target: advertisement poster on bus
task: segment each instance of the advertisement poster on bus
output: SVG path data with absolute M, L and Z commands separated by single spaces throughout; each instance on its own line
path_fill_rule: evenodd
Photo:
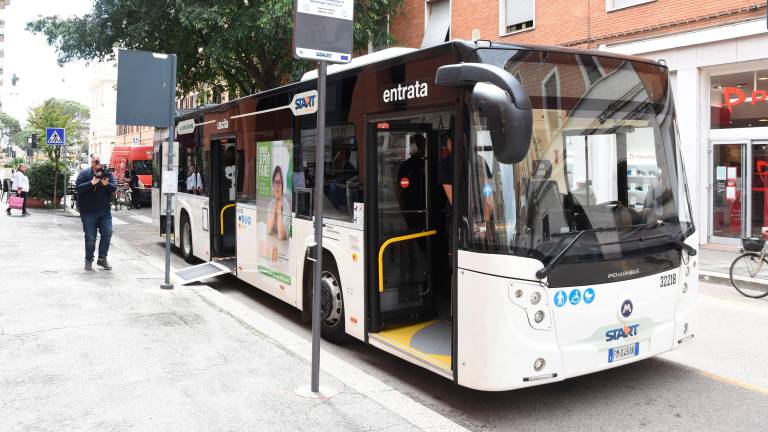
M 291 167 L 293 144 L 289 139 L 280 141 L 266 141 L 257 143 L 257 205 L 259 209 L 258 214 L 258 251 L 259 255 L 258 272 L 285 285 L 292 285 L 289 262 L 290 254 L 292 182 Z

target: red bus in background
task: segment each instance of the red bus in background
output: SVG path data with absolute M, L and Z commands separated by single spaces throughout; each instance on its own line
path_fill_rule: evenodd
M 116 182 L 126 181 L 126 174 L 138 176 L 138 187 L 134 189 L 132 198 L 135 206 L 147 205 L 151 205 L 152 168 L 153 146 L 149 145 L 141 145 L 137 146 L 115 146 L 112 152 L 109 163 L 109 168 L 113 170 Z

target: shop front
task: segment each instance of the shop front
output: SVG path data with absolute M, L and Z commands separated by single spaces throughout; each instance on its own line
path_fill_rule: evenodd
M 708 241 L 736 245 L 742 237 L 759 236 L 768 230 L 768 133 L 768 69 L 730 73 L 710 76 L 710 122 L 709 141 L 710 168 L 709 197 L 710 205 Z

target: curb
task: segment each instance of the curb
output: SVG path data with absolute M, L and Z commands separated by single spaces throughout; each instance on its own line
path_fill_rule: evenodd
M 730 275 L 726 273 L 702 270 L 699 270 L 699 280 L 730 286 L 731 284 L 730 279 Z M 751 279 L 751 283 L 752 282 L 763 285 L 768 285 L 768 279 Z

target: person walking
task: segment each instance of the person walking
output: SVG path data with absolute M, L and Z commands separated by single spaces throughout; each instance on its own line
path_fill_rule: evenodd
M 92 265 L 96 244 L 97 230 L 100 236 L 97 264 L 107 270 L 111 270 L 112 266 L 108 263 L 107 259 L 112 233 L 111 200 L 112 193 L 116 191 L 116 184 L 113 175 L 101 164 L 99 155 L 93 155 L 91 159 L 91 167 L 81 170 L 76 180 L 77 200 L 85 238 L 85 270 L 92 270 Z
M 26 210 L 27 203 L 27 197 L 29 190 L 29 180 L 27 176 L 26 177 L 27 165 L 21 164 L 13 175 L 12 179 L 12 188 L 15 188 L 17 192 L 17 196 L 24 199 L 22 207 L 22 216 L 27 216 L 31 214 Z M 6 210 L 7 215 L 11 216 L 11 210 L 10 207 Z

